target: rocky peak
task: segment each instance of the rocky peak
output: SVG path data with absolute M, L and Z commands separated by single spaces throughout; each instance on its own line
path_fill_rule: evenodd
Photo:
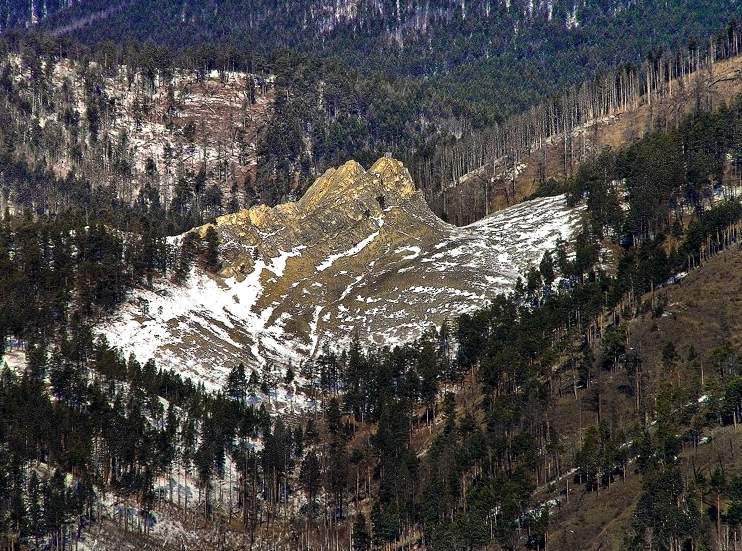
M 376 161 L 373 166 L 369 169 L 369 173 L 375 174 L 380 177 L 385 188 L 393 192 L 399 193 L 403 197 L 414 195 L 416 189 L 409 172 L 403 164 L 403 163 L 390 157 L 385 156 Z
M 389 157 L 382 157 L 367 172 L 358 162 L 351 160 L 337 168 L 329 169 L 313 183 L 299 201 L 281 204 L 275 207 L 261 205 L 233 214 L 222 216 L 217 219 L 217 226 L 250 225 L 263 229 L 284 227 L 308 221 L 316 223 L 323 219 L 348 222 L 357 221 L 363 217 L 378 216 L 384 208 L 405 204 L 416 209 L 428 210 L 421 195 L 417 192 L 409 172 L 402 162 Z
M 108 338 L 126 351 L 145 350 L 167 366 L 183 370 L 213 384 L 221 384 L 229 367 L 240 360 L 252 366 L 307 361 L 326 345 L 339 346 L 357 329 L 366 344 L 389 346 L 417 337 L 427 327 L 483 305 L 496 293 L 511 288 L 518 276 L 540 260 L 544 251 L 552 248 L 558 239 L 569 239 L 580 220 L 579 209 L 570 209 L 563 197 L 543 198 L 507 209 L 468 227 L 458 228 L 445 223 L 432 213 L 401 162 L 385 157 L 366 170 L 353 160 L 327 172 L 314 183 L 301 200 L 272 207 L 260 206 L 218 219 L 216 225 L 224 268 L 217 276 L 196 268 L 186 286 L 174 287 L 163 281 L 162 288 L 142 290 L 109 324 Z M 131 320 L 146 320 L 137 326 Z
M 380 196 L 393 195 L 392 200 L 410 197 L 415 193 L 415 186 L 409 173 L 401 161 L 388 157 L 382 157 L 367 171 L 358 163 L 352 160 L 347 162 L 337 169 L 331 169 L 325 172 L 307 191 L 303 198 L 299 202 L 300 207 L 306 212 L 310 212 L 320 205 L 327 206 L 339 201 L 357 201 L 369 198 L 375 199 Z

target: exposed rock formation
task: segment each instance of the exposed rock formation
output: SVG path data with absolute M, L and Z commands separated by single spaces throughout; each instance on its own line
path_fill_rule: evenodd
M 454 227 L 434 216 L 401 162 L 383 157 L 367 171 L 354 161 L 328 171 L 313 184 L 301 200 L 271 208 L 262 206 L 218 218 L 215 227 L 220 238 L 224 269 L 217 277 L 196 269 L 184 288 L 162 282 L 155 291 L 140 291 L 105 328 L 113 342 L 145 359 L 153 354 L 163 364 L 217 384 L 236 360 L 257 366 L 269 362 L 299 362 L 315 355 L 325 343 L 335 347 L 347 341 L 356 329 L 365 343 L 390 346 L 419 336 L 425 328 L 482 305 L 498 292 L 510 289 L 520 273 L 539 260 L 546 249 L 552 248 L 559 237 L 570 238 L 580 213 L 567 207 L 562 196 L 520 204 L 465 228 Z

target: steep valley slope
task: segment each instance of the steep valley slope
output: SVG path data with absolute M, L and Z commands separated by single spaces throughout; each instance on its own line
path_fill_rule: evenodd
M 432 213 L 401 162 L 384 157 L 367 171 L 354 161 L 328 171 L 316 181 L 299 201 L 271 207 L 260 206 L 218 218 L 214 226 L 219 236 L 223 270 L 215 275 L 195 266 L 187 284 L 179 287 L 166 280 L 156 281 L 152 288 L 140 289 L 100 328 L 113 344 L 143 361 L 153 356 L 159 363 L 212 386 L 221 384 L 231 366 L 240 360 L 253 367 L 300 362 L 313 356 L 326 345 L 334 348 L 347 343 L 355 330 L 367 345 L 389 346 L 418 337 L 428 327 L 484 305 L 495 294 L 511 289 L 518 277 L 561 239 L 569 240 L 581 219 L 581 210 L 568 207 L 563 196 L 544 198 L 516 205 L 462 229 L 445 223 Z M 208 227 L 195 230 L 204 235 Z
M 443 188 L 441 199 L 435 203 L 437 210 L 451 222 L 463 225 L 479 219 L 489 213 L 516 203 L 536 192 L 540 182 L 552 179 L 562 181 L 576 173 L 581 163 L 594 157 L 605 148 L 616 150 L 633 143 L 650 133 L 677 128 L 688 115 L 695 112 L 711 112 L 731 104 L 742 91 L 742 54 L 710 64 L 687 75 L 663 83 L 661 89 L 652 94 L 643 93 L 625 105 L 611 110 L 603 116 L 591 119 L 578 125 L 570 132 L 552 135 L 529 144 L 528 149 L 491 160 Z M 584 88 L 572 90 L 573 96 L 587 93 Z M 565 101 L 570 95 L 565 91 Z
M 627 349 L 641 351 L 645 370 L 644 381 L 646 396 L 655 395 L 668 387 L 677 387 L 681 381 L 690 382 L 694 393 L 692 400 L 704 405 L 706 392 L 712 392 L 721 385 L 714 355 L 727 344 L 737 351 L 742 340 L 742 313 L 740 292 L 742 288 L 742 250 L 736 244 L 687 275 L 680 284 L 670 285 L 658 291 L 655 300 L 666 305 L 659 316 L 649 311 L 627 322 Z M 636 464 L 632 463 L 625 479 L 597 492 L 574 488 L 574 481 L 566 481 L 572 496 L 562 502 L 553 515 L 554 529 L 550 534 L 549 549 L 626 550 L 626 535 L 631 533 L 633 515 L 642 491 L 642 480 Z M 554 404 L 550 420 L 559 426 L 565 442 L 578 441 L 588 424 L 596 420 L 595 393 L 600 391 L 602 412 L 618 429 L 627 430 L 642 423 L 643 412 L 632 403 L 635 398 L 625 392 L 631 383 L 627 371 L 602 370 L 590 388 L 579 389 L 575 395 L 566 392 Z M 710 474 L 720 463 L 729 479 L 742 472 L 742 432 L 729 419 L 726 426 L 713 426 L 706 431 L 698 446 L 686 440 L 679 455 L 681 471 L 689 478 L 698 473 Z M 663 352 L 669 342 L 674 343 L 682 359 L 674 377 L 668 373 L 663 360 Z M 698 356 L 696 361 L 686 359 L 690 349 Z M 643 300 L 650 302 L 653 296 L 649 293 Z

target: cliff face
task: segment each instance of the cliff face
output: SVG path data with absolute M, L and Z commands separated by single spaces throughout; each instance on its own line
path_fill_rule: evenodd
M 145 359 L 154 355 L 163 365 L 218 385 L 231 365 L 240 360 L 252 365 L 298 363 L 312 357 L 326 345 L 334 348 L 348 341 L 355 330 L 370 345 L 389 346 L 419 336 L 428 326 L 481 306 L 498 292 L 510 289 L 520 273 L 534 263 L 560 238 L 570 238 L 580 213 L 567 207 L 561 196 L 524 203 L 462 229 L 446 224 L 432 213 L 401 162 L 383 157 L 366 171 L 354 160 L 327 172 L 314 183 L 299 201 L 271 207 L 262 206 L 218 218 L 214 226 L 220 238 L 224 270 L 215 276 L 195 268 L 187 285 L 178 288 L 163 280 L 152 290 L 140 290 L 102 329 L 116 345 Z

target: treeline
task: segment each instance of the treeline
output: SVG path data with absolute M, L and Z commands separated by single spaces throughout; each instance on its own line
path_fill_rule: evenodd
M 150 285 L 155 277 L 170 276 L 177 284 L 188 278 L 192 265 L 197 262 L 211 270 L 218 267 L 218 242 L 212 229 L 202 240 L 194 233 L 186 234 L 177 246 L 168 244 L 160 233 L 127 234 L 98 222 L 88 222 L 77 210 L 52 219 L 8 216 L 0 223 L 0 358 L 4 356 L 10 346 L 22 346 L 28 363 L 16 372 L 0 365 L 0 543 L 9 547 L 50 545 L 57 549 L 67 549 L 79 542 L 85 528 L 101 514 L 103 492 L 113 490 L 125 499 L 134 500 L 141 508 L 131 519 L 127 508 L 124 526 L 131 521 L 142 529 L 151 524 L 149 509 L 154 502 L 156 479 L 173 468 L 176 429 L 195 441 L 212 407 L 244 427 L 255 427 L 267 414 L 206 393 L 204 388 L 171 372 L 158 370 L 152 361 L 141 366 L 134 358 L 124 359 L 102 339 L 94 339 L 93 324 L 124 301 L 133 285 Z M 220 468 L 211 447 L 218 429 L 208 428 L 209 438 L 197 449 L 176 458 L 186 474 L 200 472 L 203 481 Z M 219 431 L 228 429 L 229 422 L 219 422 Z M 161 399 L 166 400 L 170 408 L 164 408 Z M 183 426 L 177 424 L 183 411 Z
M 707 358 L 700 357 L 692 342 L 676 343 L 670 338 L 663 346 L 659 366 L 662 382 L 648 391 L 651 368 L 643 363 L 641 356 L 626 349 L 625 326 L 606 332 L 601 347 L 601 357 L 609 362 L 619 359 L 608 368 L 612 373 L 624 375 L 631 384 L 630 394 L 636 401 L 636 416 L 651 416 L 652 423 L 636 423 L 625 431 L 618 419 L 605 416 L 585 432 L 580 449 L 575 455 L 576 483 L 583 484 L 587 491 L 600 493 L 622 483 L 632 471 L 642 477 L 642 488 L 629 530 L 623 543 L 626 549 L 644 550 L 648 546 L 663 549 L 697 548 L 705 544 L 714 549 L 727 549 L 740 541 L 740 506 L 742 477 L 736 469 L 734 451 L 713 445 L 712 437 L 703 435 L 711 429 L 737 425 L 740 413 L 740 386 L 742 382 L 738 352 L 728 342 L 710 351 Z M 699 453 L 699 446 L 713 447 L 716 454 L 709 466 L 696 465 L 692 460 L 692 469 L 684 468 L 680 455 Z M 702 363 L 709 361 L 705 379 Z
M 103 499 L 107 492 L 113 492 L 123 511 L 117 521 L 123 529 L 147 534 L 153 523 L 152 512 L 157 502 L 168 500 L 188 508 L 191 488 L 198 487 L 199 495 L 190 505 L 212 516 L 213 480 L 225 477 L 225 469 L 233 470 L 238 458 L 242 474 L 249 463 L 233 445 L 238 436 L 243 443 L 260 435 L 268 442 L 274 432 L 283 433 L 280 419 L 274 428 L 268 413 L 222 395 L 207 394 L 203 388 L 169 371 L 158 370 L 152 360 L 141 366 L 133 357 L 126 361 L 102 339 L 93 340 L 90 328 L 77 319 L 47 347 L 38 344 L 28 349 L 28 366 L 19 373 L 4 369 L 0 379 L 0 542 L 12 548 L 49 545 L 57 549 L 72 549 L 80 542 L 91 523 L 117 516 L 113 507 Z
M 555 137 L 562 137 L 564 150 L 561 155 L 565 174 L 571 174 L 576 160 L 585 158 L 574 132 L 585 124 L 621 112 L 677 95 L 681 88 L 694 97 L 697 109 L 708 107 L 707 92 L 699 86 L 714 64 L 739 55 L 740 33 L 736 21 L 732 21 L 725 29 L 706 42 L 691 40 L 685 49 L 643 51 L 644 58 L 630 60 L 615 67 L 602 68 L 599 76 L 578 84 L 571 83 L 567 91 L 554 90 L 551 97 L 523 106 L 523 111 L 502 116 L 484 110 L 464 97 L 442 95 L 440 87 L 380 76 L 366 78 L 339 65 L 321 64 L 308 58 L 286 58 L 276 65 L 280 85 L 288 90 L 286 101 L 279 95 L 274 120 L 261 146 L 264 176 L 258 182 L 285 181 L 277 188 L 286 190 L 295 185 L 298 194 L 316 174 L 350 156 L 367 164 L 389 150 L 403 159 L 434 210 L 440 213 L 446 209 L 441 194 L 465 175 L 489 163 L 497 163 L 512 170 L 531 152 Z M 308 118 L 312 129 L 310 134 L 303 130 Z M 658 128 L 675 122 L 657 120 Z
M 299 197 L 322 171 L 354 158 L 368 166 L 387 152 L 409 153 L 433 146 L 438 136 L 464 132 L 474 124 L 475 113 L 416 82 L 360 72 L 333 61 L 324 61 L 282 50 L 265 59 L 233 46 L 197 46 L 179 51 L 147 43 L 103 44 L 92 50 L 63 38 L 10 33 L 0 40 L 0 52 L 18 55 L 18 67 L 12 58 L 2 61 L 2 100 L 5 106 L 4 164 L 26 164 L 25 172 L 60 172 L 60 165 L 75 180 L 92 191 L 104 186 L 120 203 L 133 202 L 146 184 L 156 190 L 173 226 L 182 231 L 218 215 L 261 203 L 274 204 Z M 245 98 L 230 120 L 219 143 L 215 143 L 207 120 L 182 122 L 177 118 L 187 97 L 182 81 L 200 82 L 213 71 Z M 176 146 L 167 143 L 157 158 L 139 159 L 134 148 L 141 128 L 164 123 Z M 65 188 L 52 180 L 33 189 L 13 190 L 22 205 L 34 204 L 41 211 L 55 208 L 53 193 Z M 261 97 L 268 102 L 266 121 L 252 116 L 251 109 Z M 124 80 L 133 104 L 112 89 Z M 247 75 L 229 76 L 235 70 L 246 71 Z M 258 163 L 255 172 L 250 167 L 251 159 Z M 72 59 L 71 70 L 63 64 Z M 56 68 L 65 76 L 56 77 Z
M 591 229 L 600 239 L 607 235 L 619 238 L 625 244 L 672 233 L 682 235 L 690 211 L 698 215 L 696 221 L 709 217 L 703 210 L 719 195 L 734 195 L 738 183 L 726 177 L 727 172 L 738 170 L 740 161 L 739 152 L 742 145 L 742 96 L 738 96 L 729 106 L 723 105 L 714 113 L 700 112 L 685 117 L 676 129 L 651 134 L 617 152 L 607 149 L 592 160 L 582 164 L 574 176 L 566 181 L 568 200 L 574 204 L 584 199 L 591 213 Z
M 569 1 L 533 2 L 518 0 L 503 4 L 477 0 L 463 5 L 453 0 L 438 0 L 434 2 L 381 0 L 354 4 L 343 1 L 330 7 L 315 0 L 302 0 L 291 3 L 253 2 L 249 7 L 218 1 L 196 6 L 149 0 L 138 9 L 96 1 L 68 7 L 41 27 L 69 34 L 91 45 L 111 39 L 119 43 L 127 40 L 152 41 L 177 49 L 198 44 L 234 42 L 268 55 L 284 47 L 321 59 L 335 59 L 366 74 L 377 72 L 393 77 L 429 79 L 431 87 L 443 90 L 443 95 L 465 100 L 474 110 L 487 112 L 490 116 L 503 117 L 520 111 L 563 89 L 590 78 L 601 69 L 639 61 L 648 52 L 663 48 L 676 49 L 692 37 L 702 41 L 740 14 L 738 7 L 723 0 L 706 3 L 702 8 L 693 3 L 670 4 L 649 0 L 638 3 L 621 0 L 594 0 L 577 7 Z M 106 25 L 93 25 L 95 14 L 105 14 Z
M 400 79 L 375 73 L 366 74 L 338 63 L 318 61 L 310 56 L 294 54 L 287 51 L 273 58 L 272 68 L 276 76 L 276 87 L 283 92 L 277 94 L 272 119 L 258 145 L 259 163 L 256 185 L 263 201 L 273 204 L 282 197 L 300 197 L 304 190 L 326 169 L 352 158 L 367 167 L 387 153 L 392 153 L 414 168 L 410 162 L 415 156 L 434 149 L 440 139 L 469 132 L 476 127 L 482 127 L 486 122 L 464 104 L 445 96 L 417 81 Z M 426 180 L 416 180 L 417 185 L 424 189 L 431 183 Z
M 187 45 L 181 48 L 174 48 L 151 41 L 129 40 L 120 41 L 104 40 L 93 47 L 73 38 L 41 32 L 26 32 L 15 30 L 9 30 L 0 36 L 0 53 L 14 52 L 32 54 L 42 59 L 49 58 L 78 60 L 84 65 L 94 62 L 108 69 L 123 65 L 140 70 L 148 74 L 169 73 L 176 69 L 197 71 L 202 75 L 212 70 L 221 71 L 241 71 L 250 73 L 266 71 L 267 61 L 265 56 L 232 42 L 216 42 Z

